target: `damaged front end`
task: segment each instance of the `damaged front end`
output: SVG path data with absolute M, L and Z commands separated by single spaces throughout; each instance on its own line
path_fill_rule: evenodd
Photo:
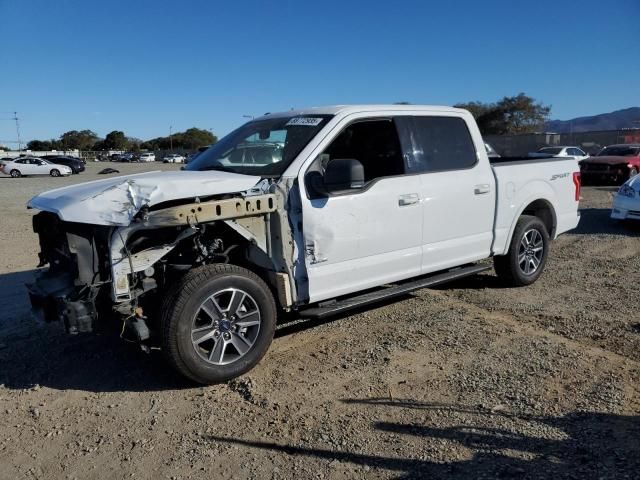
M 275 263 L 270 255 L 273 232 L 270 223 L 271 213 L 277 210 L 276 195 L 253 191 L 250 195 L 223 195 L 213 199 L 164 203 L 151 208 L 143 206 L 127 226 L 89 224 L 64 221 L 55 213 L 43 211 L 33 217 L 33 226 L 40 239 L 40 267 L 48 266 L 28 288 L 33 310 L 46 321 L 62 321 L 68 333 L 74 334 L 118 327 L 133 340 L 141 342 L 149 339 L 158 328 L 157 322 L 161 312 L 161 305 L 171 286 L 191 268 L 212 263 L 252 264 L 264 269 L 265 275 L 273 275 L 284 303 L 291 304 L 291 289 L 288 276 Z
M 63 320 L 66 330 L 70 333 L 89 332 L 95 330 L 96 312 L 96 303 L 100 301 L 99 297 L 105 295 L 101 287 L 110 281 L 108 258 L 109 236 L 112 228 L 61 221 L 55 213 L 41 212 L 33 217 L 33 228 L 40 238 L 39 268 L 49 265 L 49 269 L 39 272 L 36 282 L 26 285 L 35 314 L 47 322 Z

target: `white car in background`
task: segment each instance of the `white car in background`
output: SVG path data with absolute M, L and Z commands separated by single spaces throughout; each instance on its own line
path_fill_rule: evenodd
M 625 220 L 629 219 L 640 220 L 640 175 L 635 175 L 627 180 L 620 188 L 614 197 L 611 215 L 611 219 L 621 220 Z
M 536 157 L 545 157 L 550 156 L 559 158 L 572 157 L 579 161 L 584 160 L 590 156 L 585 152 L 579 148 L 574 146 L 556 146 L 554 147 L 546 147 L 540 148 L 537 152 L 529 154 L 529 157 L 535 158 Z
M 14 178 L 18 178 L 22 176 L 41 175 L 49 175 L 53 177 L 67 176 L 72 174 L 72 169 L 65 165 L 56 164 L 40 158 L 34 157 L 21 157 L 9 162 L 3 162 L 2 172 Z
M 163 163 L 184 163 L 185 161 L 185 157 L 181 155 L 177 154 L 172 154 L 165 156 L 163 159 Z
M 146 152 L 148 153 L 141 153 L 139 157 L 139 162 L 155 162 L 156 158 L 154 153 Z

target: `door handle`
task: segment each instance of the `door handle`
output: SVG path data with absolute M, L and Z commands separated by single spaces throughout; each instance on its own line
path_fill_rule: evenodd
M 474 186 L 474 194 L 478 195 L 483 194 L 489 193 L 491 189 L 489 184 L 479 184 Z
M 400 207 L 405 206 L 416 204 L 419 202 L 419 196 L 416 192 L 411 194 L 404 194 L 399 196 L 398 199 L 398 204 Z

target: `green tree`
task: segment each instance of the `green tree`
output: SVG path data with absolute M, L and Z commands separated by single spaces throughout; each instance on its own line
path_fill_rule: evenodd
M 186 130 L 182 135 L 181 141 L 182 141 L 183 148 L 190 149 L 195 149 L 204 146 L 210 145 L 217 142 L 217 137 L 207 130 L 200 129 L 193 127 Z
M 128 150 L 130 143 L 124 132 L 115 130 L 107 134 L 104 140 L 100 142 L 99 149 L 96 145 L 96 149 L 105 150 Z
M 217 137 L 209 131 L 193 127 L 183 132 L 177 132 L 169 136 L 151 139 L 141 144 L 139 148 L 153 150 L 167 150 L 171 148 L 178 149 L 185 149 L 192 150 L 196 148 L 213 144 L 217 142 Z
M 496 103 L 473 102 L 457 104 L 456 107 L 469 110 L 476 120 L 483 135 L 496 134 L 500 135 L 530 133 L 541 131 L 550 114 L 551 108 L 522 93 L 512 97 L 504 97 Z
M 514 97 L 505 97 L 497 104 L 503 115 L 506 126 L 509 133 L 517 134 L 522 133 L 531 133 L 542 130 L 545 122 L 548 120 L 551 110 L 551 106 L 546 106 L 530 97 L 526 96 L 523 92 Z
M 144 143 L 140 139 L 133 137 L 127 137 L 127 141 L 129 146 L 128 149 L 134 152 L 140 152 L 142 143 Z
M 52 147 L 52 143 L 51 141 L 33 140 L 29 142 L 28 141 L 27 148 L 28 150 L 37 151 L 48 151 L 53 149 Z
M 63 150 L 71 150 L 75 149 L 82 150 L 92 150 L 99 139 L 98 135 L 94 132 L 90 130 L 83 130 L 81 131 L 74 130 L 63 133 L 60 137 L 60 142 Z
M 123 131 L 119 131 L 115 130 L 108 133 L 103 141 L 103 145 L 106 150 L 127 150 L 128 145 L 128 141 Z

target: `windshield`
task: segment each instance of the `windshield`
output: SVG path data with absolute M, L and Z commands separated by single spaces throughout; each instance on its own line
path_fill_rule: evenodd
M 329 115 L 310 115 L 308 116 L 282 117 L 252 121 L 240 127 L 200 154 L 187 165 L 186 170 L 221 170 L 244 174 L 256 175 L 268 177 L 281 175 L 287 167 L 310 141 L 326 124 L 333 117 Z
M 634 156 L 638 154 L 640 150 L 640 147 L 634 146 L 627 146 L 622 145 L 616 146 L 605 147 L 597 156 Z
M 552 155 L 556 155 L 560 153 L 562 150 L 562 148 L 554 147 L 545 147 L 547 148 L 542 148 L 537 152 L 542 153 L 544 153 Z

